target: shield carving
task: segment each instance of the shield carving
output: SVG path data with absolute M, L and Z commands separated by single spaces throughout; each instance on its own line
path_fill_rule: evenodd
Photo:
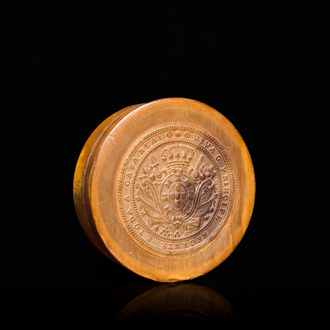
M 170 205 L 174 210 L 178 211 L 183 209 L 187 202 L 187 190 L 185 186 L 181 183 L 175 183 L 170 189 Z

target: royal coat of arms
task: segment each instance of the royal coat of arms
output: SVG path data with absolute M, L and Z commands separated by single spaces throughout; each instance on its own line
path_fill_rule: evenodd
M 139 209 L 147 219 L 148 224 L 153 230 L 161 235 L 168 237 L 179 237 L 183 235 L 198 230 L 206 222 L 210 219 L 210 215 L 214 210 L 215 203 L 218 196 L 216 186 L 213 180 L 216 174 L 212 165 L 208 168 L 204 162 L 204 155 L 200 156 L 195 168 L 190 167 L 190 162 L 193 158 L 195 153 L 193 149 L 182 145 L 176 144 L 162 150 L 160 154 L 160 159 L 157 159 L 155 155 L 150 154 L 150 164 L 145 164 L 142 170 L 143 172 L 140 183 L 137 188 L 136 199 L 139 205 Z

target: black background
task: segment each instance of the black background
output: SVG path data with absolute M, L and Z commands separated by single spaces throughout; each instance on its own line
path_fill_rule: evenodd
M 196 99 L 217 109 L 235 125 L 249 148 L 255 168 L 257 188 L 255 208 L 250 225 L 241 243 L 229 258 L 215 270 L 190 282 L 214 289 L 231 302 L 242 320 L 253 318 L 281 319 L 285 317 L 319 319 L 327 311 L 323 301 L 329 294 L 328 244 L 329 218 L 325 211 L 327 206 L 328 130 L 330 54 L 329 49 L 330 23 L 330 4 L 326 1 L 267 1 L 262 4 L 223 4 L 168 1 L 146 5 L 127 2 L 106 6 L 94 4 L 61 5 L 57 3 L 38 5 L 24 4 L 4 11 L 2 76 L 5 86 L 2 90 L 1 105 L 3 116 L 4 181 L 9 178 L 10 185 L 6 189 L 5 210 L 1 234 L 0 289 L 13 308 L 30 306 L 34 311 L 55 312 L 59 316 L 75 307 L 93 309 L 97 305 L 109 321 L 131 298 L 159 284 L 140 277 L 109 261 L 92 246 L 82 232 L 75 213 L 72 195 L 72 184 L 75 165 L 83 145 L 96 126 L 113 113 L 127 106 L 173 96 Z M 61 302 L 52 306 L 57 299 Z

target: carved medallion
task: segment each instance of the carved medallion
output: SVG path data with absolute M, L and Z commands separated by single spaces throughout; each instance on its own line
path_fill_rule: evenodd
M 185 125 L 168 125 L 156 128 L 142 136 L 138 140 L 133 142 L 132 146 L 123 159 L 117 179 L 115 198 L 117 205 L 118 217 L 130 238 L 141 248 L 157 256 L 181 258 L 194 254 L 206 248 L 220 236 L 222 231 L 225 227 L 232 208 L 235 196 L 235 179 L 230 161 L 223 147 L 206 131 L 196 127 Z

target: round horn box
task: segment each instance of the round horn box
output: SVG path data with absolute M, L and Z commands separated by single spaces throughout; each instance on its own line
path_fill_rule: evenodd
M 84 146 L 77 163 L 74 178 L 74 199 L 77 215 L 81 225 L 88 238 L 104 255 L 140 275 L 156 281 L 171 282 L 191 279 L 207 273 L 219 265 L 231 254 L 242 238 L 248 226 L 252 213 L 255 196 L 255 176 L 250 154 L 241 136 L 228 119 L 211 107 L 195 100 L 180 98 L 166 98 L 143 104 L 131 106 L 114 113 L 97 127 Z

